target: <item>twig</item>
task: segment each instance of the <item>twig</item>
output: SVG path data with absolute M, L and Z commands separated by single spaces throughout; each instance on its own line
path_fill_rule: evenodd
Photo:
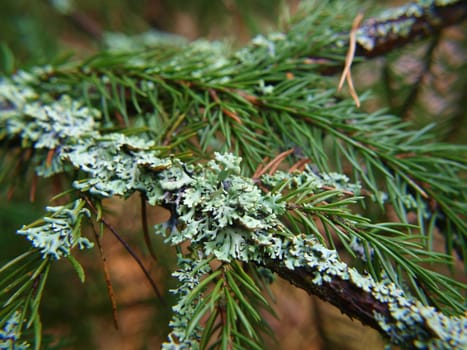
M 448 4 L 443 4 L 440 2 L 433 2 L 431 6 L 424 8 L 416 4 L 411 4 L 419 7 L 418 15 L 413 15 L 416 11 L 409 15 L 401 11 L 397 8 L 394 9 L 394 17 L 387 18 L 387 16 L 382 19 L 377 17 L 366 20 L 356 31 L 356 47 L 354 56 L 368 58 L 380 57 L 399 48 L 431 36 L 444 28 L 460 23 L 467 18 L 467 1 L 463 0 L 458 0 Z M 304 60 L 304 64 L 316 64 L 322 66 L 321 73 L 325 75 L 333 75 L 341 71 L 341 66 L 326 57 L 309 57 Z M 342 38 L 348 37 L 350 33 L 341 33 Z
M 162 302 L 165 303 L 159 290 L 156 284 L 147 270 L 140 259 L 128 244 L 112 226 L 101 216 L 100 220 L 107 228 L 117 239 L 127 251 L 131 255 L 142 271 L 146 277 L 151 286 L 155 293 Z M 90 207 L 95 214 L 99 213 L 89 198 L 84 194 L 83 197 Z
M 29 199 L 31 203 L 34 203 L 35 201 L 37 189 L 37 186 L 38 176 L 35 172 L 32 177 L 31 184 L 30 192 L 29 195 Z
M 262 160 L 262 161 L 257 167 L 252 177 L 252 179 L 257 179 L 263 174 L 262 171 L 264 168 L 264 162 L 265 164 L 268 160 L 269 162 L 269 157 L 264 157 Z
M 294 149 L 290 149 L 281 153 L 273 159 L 265 166 L 261 168 L 259 166 L 253 177 L 253 179 L 257 179 L 267 172 L 269 169 L 269 174 L 273 174 L 277 169 L 280 164 L 286 157 L 294 152 Z
M 305 158 L 300 160 L 291 166 L 288 171 L 290 173 L 295 172 L 293 171 L 298 170 L 302 171 L 305 165 L 311 162 L 309 158 Z
M 344 280 L 336 276 L 332 281 L 324 282 L 319 286 L 312 282 L 314 273 L 312 269 L 305 267 L 301 267 L 291 270 L 274 261 L 269 261 L 265 266 L 287 280 L 292 284 L 304 290 L 310 294 L 315 295 L 321 299 L 339 308 L 341 312 L 353 318 L 360 320 L 363 324 L 371 327 L 384 334 L 384 332 L 374 315 L 376 313 L 383 315 L 388 319 L 391 317 L 388 305 L 378 300 L 368 293 L 362 293 L 361 289 L 357 288 L 347 280 Z
M 434 52 L 440 41 L 441 35 L 437 34 L 434 38 L 430 44 L 425 54 L 425 59 L 423 62 L 423 66 L 421 70 L 419 75 L 414 83 L 412 88 L 410 92 L 401 107 L 398 114 L 404 119 L 407 119 L 408 115 L 407 115 L 410 109 L 416 100 L 422 86 L 423 79 L 430 70 L 431 66 L 433 62 L 433 56 Z
M 47 152 L 46 162 L 46 166 L 49 168 L 52 164 L 53 157 L 55 154 L 55 149 L 49 149 L 48 154 Z
M 226 115 L 240 124 L 243 124 L 242 120 L 233 112 L 224 107 L 222 107 L 221 102 L 218 96 L 216 91 L 213 89 L 211 88 L 208 90 L 211 97 L 220 107 L 222 112 Z
M 112 310 L 112 314 L 115 328 L 118 330 L 119 329 L 118 318 L 117 304 L 113 287 L 110 277 L 110 274 L 102 245 L 100 236 L 92 223 L 91 226 L 95 236 L 96 244 L 97 244 L 103 265 L 103 268 L 105 279 L 108 295 L 111 302 Z
M 375 18 L 368 20 L 359 28 L 357 35 L 357 56 L 363 56 L 369 58 L 383 55 L 397 48 L 413 42 L 418 39 L 424 38 L 428 37 L 446 27 L 461 22 L 467 18 L 467 2 L 464 0 L 460 0 L 447 3 L 432 1 L 431 4 L 422 4 L 422 2 L 409 4 L 410 7 L 416 7 L 416 11 L 412 11 L 408 14 L 395 8 L 393 12 L 394 16 L 385 16 L 383 19 Z

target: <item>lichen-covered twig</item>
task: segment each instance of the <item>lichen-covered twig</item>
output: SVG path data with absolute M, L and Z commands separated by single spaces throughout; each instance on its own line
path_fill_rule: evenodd
M 276 33 L 255 38 L 251 46 L 228 56 L 212 45 L 194 44 L 170 54 L 101 54 L 81 64 L 39 69 L 33 74 L 20 73 L 0 82 L 0 137 L 7 147 L 35 150 L 28 163 L 38 176 L 47 177 L 67 173 L 72 179 L 69 187 L 81 198 L 75 211 L 62 207 L 56 208 L 57 214 L 23 230 L 45 257 L 73 259 L 69 252 L 75 245 L 91 246 L 74 228 L 75 215 L 89 213 L 83 207 L 84 199 L 100 221 L 124 244 L 117 232 L 99 214 L 93 204 L 115 196 L 126 198 L 138 191 L 149 205 L 160 205 L 170 210 L 171 219 L 156 228 L 156 233 L 165 236 L 165 243 L 179 248 L 179 269 L 174 275 L 180 281 L 167 348 L 193 348 L 208 341 L 197 321 L 210 312 L 206 329 L 216 321 L 216 311 L 223 318 L 225 304 L 238 311 L 229 313 L 232 319 L 249 309 L 253 320 L 258 320 L 258 313 L 247 303 L 229 271 L 244 263 L 272 269 L 293 283 L 333 303 L 346 313 L 379 330 L 393 343 L 409 348 L 447 349 L 466 345 L 462 291 L 466 286 L 424 267 L 425 263 L 450 265 L 450 257 L 432 251 L 424 245 L 427 238 L 415 235 L 413 225 L 375 223 L 349 209 L 360 201 L 361 185 L 350 181 L 344 174 L 330 172 L 335 168 L 342 172 L 347 163 L 354 167 L 353 177 L 371 190 L 368 200 L 397 205 L 403 218 L 412 209 L 423 220 L 432 218 L 424 200 L 436 193 L 451 196 L 443 205 L 452 205 L 449 220 L 459 227 L 459 199 L 462 186 L 456 176 L 466 167 L 450 152 L 454 147 L 425 143 L 430 136 L 423 131 L 406 131 L 395 117 L 357 113 L 333 97 L 334 91 L 327 90 L 320 71 L 302 60 L 314 49 L 331 57 L 336 67 L 343 62 L 343 51 L 333 52 L 340 37 L 327 28 L 320 37 L 303 39 L 305 31 L 300 25 L 288 34 Z M 312 158 L 314 164 L 301 171 L 277 171 L 287 156 L 295 159 L 297 168 Z M 357 269 L 341 260 L 333 242 L 341 243 L 363 268 Z M 184 157 L 169 154 L 197 149 L 204 161 L 183 162 Z M 220 324 L 226 331 L 225 344 L 235 344 L 227 316 Z M 218 146 L 218 135 L 229 146 L 211 156 L 207 150 Z M 249 281 L 246 288 L 257 296 L 256 283 Z M 200 292 L 212 282 L 215 295 Z M 181 254 L 181 244 L 190 244 L 190 253 Z M 261 170 L 257 164 L 267 158 L 273 160 Z M 258 169 L 251 179 L 245 169 Z M 417 197 L 406 193 L 411 188 L 417 190 Z M 380 187 L 380 176 L 384 177 L 386 188 Z M 243 304 L 239 306 L 233 298 L 234 293 Z M 125 125 L 137 128 L 113 129 Z M 411 295 L 412 290 L 418 293 L 418 300 Z M 246 316 L 243 324 L 251 324 Z
M 69 127 L 76 128 L 74 123 L 53 126 L 62 132 L 45 133 L 56 136 L 48 141 L 58 151 L 54 153 L 55 172 L 71 166 L 80 170 L 85 176 L 74 184 L 75 189 L 84 193 L 84 198 L 92 211 L 96 211 L 88 196 L 103 198 L 118 195 L 126 197 L 137 190 L 143 192 L 150 203 L 172 208 L 172 218 L 166 226 L 167 242 L 176 246 L 189 240 L 193 248 L 206 257 L 212 256 L 226 263 L 236 260 L 255 263 L 275 270 L 290 281 L 340 306 L 348 314 L 381 331 L 396 344 L 403 344 L 408 347 L 430 346 L 434 349 L 446 349 L 446 344 L 465 345 L 467 341 L 462 335 L 466 320 L 459 317 L 449 317 L 406 296 L 404 292 L 387 279 L 377 282 L 372 278 L 361 274 L 340 261 L 335 251 L 327 249 L 312 236 L 292 233 L 279 219 L 287 211 L 286 193 L 281 193 L 288 185 L 306 183 L 320 193 L 322 187 L 342 188 L 343 193 L 356 193 L 359 189 L 344 181 L 341 175 L 317 175 L 310 172 L 297 175 L 280 172 L 272 175 L 263 175 L 261 182 L 273 190 L 265 194 L 249 179 L 240 176 L 240 158 L 230 155 L 217 155 L 216 160 L 204 165 L 189 169 L 177 159 L 159 158 L 152 149 L 153 143 L 136 138 L 130 138 L 118 133 L 99 136 L 97 131 L 88 131 L 95 137 L 72 138 L 64 139 L 59 136 Z M 119 236 L 111 226 L 101 218 L 102 223 L 120 240 Z M 305 201 L 301 206 L 313 210 L 314 206 Z M 77 110 L 73 112 L 79 115 L 84 111 Z M 55 142 L 61 142 L 60 147 L 56 148 Z M 315 210 L 324 210 L 319 205 Z
M 366 277 L 357 274 L 351 270 L 347 270 L 352 276 L 350 280 L 336 275 L 329 281 L 316 284 L 312 277 L 314 273 L 313 269 L 302 267 L 291 270 L 277 262 L 271 261 L 267 266 L 292 284 L 305 290 L 310 294 L 315 295 L 337 307 L 342 312 L 352 318 L 356 318 L 363 323 L 372 327 L 388 337 L 393 344 L 398 345 L 405 349 L 463 349 L 467 344 L 467 338 L 465 332 L 467 328 L 467 317 L 448 317 L 431 307 L 427 307 L 416 301 L 408 299 L 403 296 L 403 292 L 393 286 L 382 283 L 370 282 L 367 286 L 365 281 Z
M 445 27 L 461 22 L 467 18 L 467 2 L 462 0 L 433 0 L 429 1 L 418 1 L 396 8 L 385 11 L 381 16 L 366 20 L 358 30 L 356 35 L 357 47 L 357 55 L 368 57 L 373 57 L 382 55 L 396 48 L 412 42 L 415 40 L 429 36 Z

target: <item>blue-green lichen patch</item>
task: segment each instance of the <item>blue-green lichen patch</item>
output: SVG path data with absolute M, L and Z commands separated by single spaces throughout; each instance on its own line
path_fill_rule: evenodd
M 173 307 L 174 314 L 169 324 L 172 330 L 168 337 L 168 341 L 161 346 L 163 350 L 194 350 L 199 349 L 199 341 L 201 337 L 201 326 L 197 325 L 188 333 L 188 326 L 195 314 L 197 305 L 200 301 L 200 297 L 192 298 L 192 292 L 200 283 L 202 278 L 212 272 L 209 261 L 205 259 L 193 260 L 179 256 L 179 261 L 178 263 L 179 269 L 172 274 L 179 282 L 179 287 L 170 291 L 178 297 L 177 303 Z
M 358 183 L 352 183 L 346 175 L 332 172 L 328 173 L 320 173 L 313 170 L 311 166 L 307 165 L 306 164 L 305 171 L 300 172 L 296 172 L 292 174 L 286 172 L 278 171 L 271 175 L 267 174 L 263 175 L 261 179 L 263 184 L 271 187 L 275 187 L 286 182 L 288 189 L 297 188 L 301 186 L 305 186 L 313 191 L 320 192 L 325 188 L 331 188 L 351 193 L 354 195 L 359 195 L 361 190 L 361 185 Z
M 52 66 L 45 66 L 43 67 L 35 67 L 28 71 L 19 70 L 16 74 L 8 78 L 4 77 L 0 78 L 0 123 L 4 123 L 4 121 L 11 117 L 16 117 L 21 115 L 25 106 L 30 102 L 38 100 L 39 94 L 29 85 L 33 84 L 37 84 L 40 76 L 46 75 L 52 72 Z
M 0 79 L 0 125 L 4 127 L 9 137 L 20 137 L 24 146 L 32 145 L 37 149 L 52 149 L 69 142 L 68 139 L 75 140 L 94 131 L 98 124 L 96 120 L 100 119 L 100 112 L 96 109 L 88 107 L 66 95 L 62 95 L 59 99 L 55 100 L 49 96 L 40 94 L 30 86 L 39 83 L 39 77 L 51 72 L 52 67 L 34 68 L 31 72 L 20 71 L 9 79 L 5 78 Z
M 3 125 L 9 118 L 19 116 L 27 102 L 37 99 L 38 95 L 34 90 L 26 85 L 22 86 L 23 85 L 16 84 L 8 79 L 4 78 L 0 80 L 0 121 Z
M 275 248 L 272 250 L 259 245 L 257 254 L 252 255 L 251 259 L 263 265 L 265 259 L 272 259 L 276 260 L 290 270 L 305 268 L 315 275 L 311 282 L 317 286 L 325 284 L 331 284 L 336 280 L 347 281 L 354 289 L 370 296 L 387 312 L 383 315 L 375 311 L 373 315 L 392 344 L 418 349 L 467 349 L 467 316 L 447 316 L 432 307 L 423 305 L 420 301 L 415 300 L 389 280 L 385 279 L 378 281 L 367 275 L 363 275 L 355 269 L 349 267 L 339 259 L 336 251 L 327 249 L 313 238 L 302 236 L 287 237 L 283 235 L 283 240 L 276 237 Z
M 24 227 L 17 231 L 18 235 L 25 235 L 35 248 L 39 249 L 42 255 L 43 259 L 52 258 L 56 260 L 69 255 L 72 248 L 77 246 L 81 249 L 90 248 L 94 245 L 87 238 L 81 237 L 80 232 L 81 219 L 85 216 L 89 217 L 90 213 L 87 209 L 83 208 L 84 202 L 80 200 L 76 200 L 72 205 L 64 206 L 47 207 L 46 209 L 50 214 L 37 222 Z
M 79 190 L 103 197 L 110 197 L 116 195 L 127 197 L 137 190 L 145 192 L 151 205 L 159 202 L 162 195 L 162 189 L 156 177 L 151 177 L 149 173 L 156 173 L 171 167 L 172 162 L 170 158 L 157 158 L 157 152 L 153 150 L 154 142 L 144 141 L 135 137 L 128 137 L 121 134 L 110 134 L 96 139 L 83 139 L 76 144 L 63 149 L 61 155 L 62 161 L 70 162 L 74 167 L 84 172 L 84 179 L 74 181 L 74 187 Z
M 419 301 L 409 300 L 400 295 L 399 300 L 393 300 L 389 303 L 390 315 L 390 319 L 379 314 L 375 313 L 375 317 L 378 321 L 380 326 L 385 332 L 392 344 L 404 346 L 411 343 L 411 348 L 418 349 L 439 349 L 446 350 L 467 348 L 467 317 L 447 316 L 443 314 L 434 308 L 422 305 Z
M 268 250 L 264 251 L 266 258 L 274 258 L 278 260 L 289 269 L 309 267 L 314 274 L 313 283 L 320 287 L 323 283 L 330 283 L 337 279 L 347 281 L 362 292 L 370 295 L 379 303 L 386 306 L 388 314 L 384 316 L 376 312 L 374 316 L 382 329 L 393 344 L 406 346 L 411 343 L 410 348 L 421 349 L 465 349 L 467 345 L 467 318 L 460 316 L 447 316 L 437 310 L 433 307 L 427 306 L 409 296 L 392 282 L 386 279 L 377 282 L 369 276 L 363 275 L 355 269 L 349 267 L 339 259 L 337 252 L 326 248 L 312 238 L 302 236 L 292 239 L 286 239 L 280 243 L 282 256 L 277 257 Z
M 0 349 L 5 350 L 25 350 L 30 348 L 30 343 L 21 340 L 21 311 L 15 310 L 11 315 L 4 324 L 2 329 L 0 329 Z
M 64 145 L 70 145 L 75 143 L 83 137 L 94 137 L 98 135 L 96 131 L 99 125 L 97 121 L 100 117 L 100 113 L 95 109 L 85 107 L 81 103 L 74 101 L 68 96 L 64 95 L 59 100 L 46 104 L 34 100 L 37 96 L 32 89 L 28 88 L 21 90 L 14 84 L 7 85 L 0 83 L 0 125 L 5 131 L 9 138 L 20 138 L 23 148 L 34 147 L 35 151 L 32 161 L 36 166 L 36 174 L 46 177 L 65 171 L 64 166 L 60 159 L 60 154 Z M 1 109 L 2 101 L 5 106 Z
M 239 158 L 228 155 L 216 154 L 216 159 L 210 162 L 204 167 L 197 167 L 191 176 L 185 174 L 187 181 L 180 183 L 184 177 L 179 174 L 177 181 L 173 180 L 173 184 L 188 185 L 180 191 L 175 192 L 171 201 L 176 207 L 178 221 L 183 230 L 172 230 L 167 239 L 172 244 L 178 244 L 189 239 L 194 244 L 201 244 L 205 251 L 206 255 L 214 255 L 222 261 L 229 261 L 233 259 L 246 260 L 249 255 L 248 250 L 248 241 L 257 231 L 266 233 L 281 226 L 277 218 L 278 214 L 284 211 L 285 203 L 279 203 L 273 194 L 264 195 L 252 180 L 240 176 Z
M 11 118 L 6 121 L 6 129 L 10 135 L 20 134 L 22 141 L 32 143 L 36 149 L 54 149 L 58 146 L 64 143 L 70 143 L 84 136 L 90 136 L 96 128 L 96 119 L 98 119 L 100 114 L 97 110 L 88 108 L 73 100 L 69 96 L 64 96 L 59 100 L 47 105 L 43 105 L 39 103 L 29 103 L 24 106 L 22 118 Z

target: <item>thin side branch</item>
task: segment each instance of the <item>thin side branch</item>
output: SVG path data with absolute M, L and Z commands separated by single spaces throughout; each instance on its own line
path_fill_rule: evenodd
M 425 59 L 423 62 L 423 66 L 417 78 L 412 87 L 410 92 L 402 105 L 398 114 L 405 120 L 408 119 L 408 115 L 410 110 L 415 102 L 422 88 L 423 81 L 425 77 L 429 74 L 433 63 L 433 57 L 435 50 L 438 46 L 441 37 L 440 35 L 436 35 L 430 44 L 425 54 Z
M 109 223 L 101 216 L 100 220 L 104 225 L 116 238 L 133 258 L 140 268 L 144 274 L 151 286 L 158 298 L 163 302 L 165 302 L 155 282 L 148 271 L 145 267 L 141 260 L 136 254 L 133 250 L 128 244 L 113 227 L 110 223 Z M 87 196 L 82 196 L 95 214 L 99 213 L 91 201 Z
M 100 234 L 96 231 L 95 226 L 91 224 L 92 229 L 95 237 L 96 244 L 98 247 L 102 262 L 104 274 L 107 290 L 111 303 L 112 309 L 112 313 L 114 325 L 117 330 L 119 329 L 118 318 L 117 304 L 113 287 L 110 276 L 110 273 L 108 268 L 107 261 L 102 245 Z

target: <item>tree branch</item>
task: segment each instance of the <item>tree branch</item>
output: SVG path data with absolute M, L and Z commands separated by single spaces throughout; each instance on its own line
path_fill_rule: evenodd
M 329 282 L 324 282 L 319 286 L 312 281 L 314 272 L 310 268 L 304 267 L 291 270 L 274 261 L 270 261 L 265 267 L 270 269 L 295 286 L 301 288 L 311 295 L 314 295 L 327 302 L 339 308 L 341 312 L 353 319 L 354 318 L 384 334 L 381 327 L 375 319 L 374 312 L 387 316 L 391 315 L 387 305 L 379 301 L 369 293 L 365 293 L 350 282 L 338 277 Z
M 419 39 L 428 37 L 444 28 L 463 21 L 467 18 L 467 2 L 460 0 L 451 1 L 447 4 L 442 4 L 438 1 L 433 1 L 428 5 L 423 5 L 420 3 L 413 3 L 387 11 L 379 18 L 368 19 L 359 29 L 357 33 L 357 56 L 371 57 L 380 56 L 397 48 L 413 42 Z
M 356 42 L 355 57 L 370 58 L 378 57 L 415 42 L 419 40 L 428 38 L 440 32 L 445 28 L 462 22 L 467 19 L 467 2 L 460 0 L 452 0 L 447 4 L 442 4 L 438 1 L 432 0 L 430 4 L 423 4 L 416 2 L 411 3 L 385 11 L 381 16 L 367 19 L 355 33 Z M 335 65 L 333 60 L 326 58 L 313 56 L 309 58 L 308 64 L 319 64 L 323 65 L 322 73 L 328 75 L 333 75 L 342 72 L 342 65 Z M 349 32 L 341 34 L 338 42 L 341 44 L 349 39 Z
M 328 282 L 323 280 L 318 285 L 313 277 L 321 271 L 307 267 L 300 267 L 292 269 L 286 268 L 281 261 L 268 260 L 263 266 L 270 269 L 292 284 L 321 299 L 335 306 L 343 313 L 347 315 L 352 319 L 356 319 L 380 332 L 384 337 L 389 338 L 392 344 L 398 345 L 405 349 L 418 349 L 422 348 L 445 349 L 460 348 L 467 343 L 464 326 L 465 320 L 459 317 L 448 317 L 431 307 L 427 307 L 406 298 L 396 290 L 385 292 L 383 298 L 376 293 L 378 282 L 369 288 L 364 287 L 350 278 L 346 278 L 336 275 Z M 440 323 L 447 327 L 445 331 L 437 327 Z M 413 315 L 409 314 L 416 309 Z

